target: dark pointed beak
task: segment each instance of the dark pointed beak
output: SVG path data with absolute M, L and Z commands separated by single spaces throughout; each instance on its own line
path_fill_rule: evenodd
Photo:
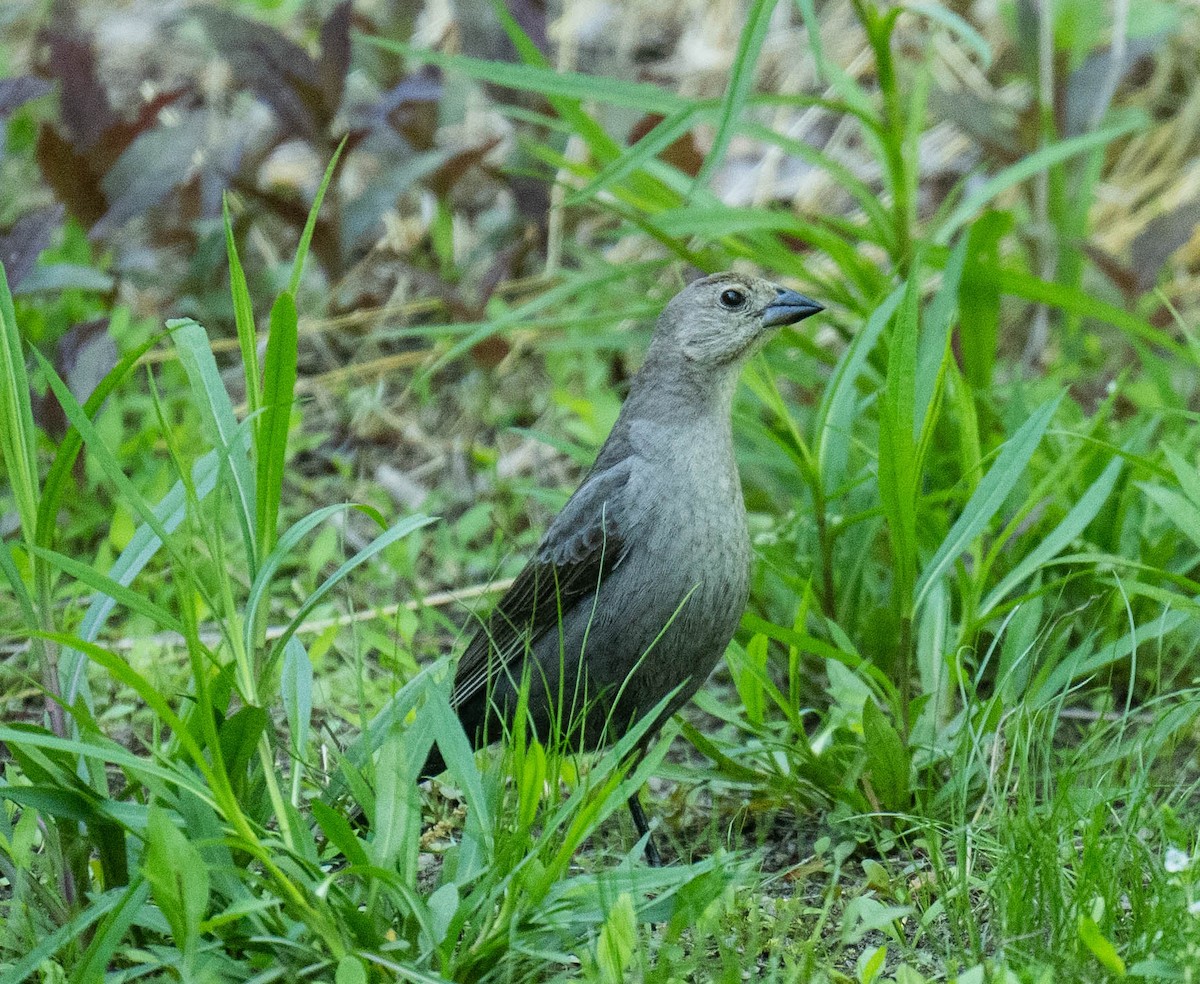
M 793 290 L 777 287 L 777 297 L 762 311 L 762 322 L 765 328 L 794 324 L 824 310 L 823 306 L 815 301 Z

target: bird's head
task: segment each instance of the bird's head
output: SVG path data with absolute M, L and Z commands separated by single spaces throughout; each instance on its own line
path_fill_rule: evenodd
M 693 282 L 671 300 L 660 319 L 655 335 L 655 344 L 676 351 L 697 368 L 718 368 L 740 363 L 756 351 L 779 327 L 796 323 L 822 310 L 822 305 L 796 292 L 756 277 L 727 272 L 715 274 Z

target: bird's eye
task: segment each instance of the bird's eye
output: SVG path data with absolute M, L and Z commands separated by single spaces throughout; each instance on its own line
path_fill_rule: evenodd
M 743 306 L 746 301 L 746 295 L 737 289 L 726 289 L 721 294 L 719 299 L 721 304 L 726 308 L 731 310 L 735 310 Z

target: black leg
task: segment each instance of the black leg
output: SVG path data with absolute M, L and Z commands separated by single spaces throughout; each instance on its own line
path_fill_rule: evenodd
M 628 804 L 634 823 L 640 837 L 647 837 L 645 848 L 645 856 L 648 864 L 652 867 L 663 867 L 663 862 L 653 837 L 649 830 L 649 825 L 637 792 L 629 797 Z

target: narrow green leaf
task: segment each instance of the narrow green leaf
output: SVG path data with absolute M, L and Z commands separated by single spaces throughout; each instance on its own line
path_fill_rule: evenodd
M 92 454 L 92 459 L 98 462 L 126 505 L 164 539 L 166 532 L 147 501 L 124 473 L 112 452 L 104 443 L 92 423 L 47 359 L 34 348 L 33 353 L 41 365 L 51 389 L 58 400 L 71 424 L 76 427 Z
M 1125 119 L 1104 129 L 1091 132 L 1050 144 L 1028 155 L 991 178 L 965 198 L 937 231 L 933 241 L 939 245 L 946 245 L 961 228 L 976 217 L 979 212 L 1004 191 L 1053 166 L 1092 149 L 1102 147 L 1116 139 L 1143 127 L 1147 119 L 1140 113 L 1134 113 Z
M 1000 310 L 1000 288 L 997 272 L 1000 268 L 1000 243 L 1012 226 L 1012 213 L 989 210 L 973 223 L 966 237 L 967 256 L 958 293 L 958 301 L 961 313 L 959 335 L 964 375 L 973 388 L 985 392 L 991 385 L 997 346 Z
M 333 154 L 316 193 L 298 244 L 291 277 L 287 293 L 294 299 L 299 287 L 304 264 L 307 256 L 325 194 L 331 181 L 340 157 L 345 147 L 347 138 L 343 137 Z
M 1118 977 L 1126 977 L 1126 966 L 1113 944 L 1104 936 L 1097 923 L 1089 916 L 1080 913 L 1077 922 L 1078 933 L 1081 941 L 1106 970 Z
M 22 340 L 16 321 L 12 298 L 3 265 L 0 263 L 0 461 L 5 465 L 25 540 L 30 543 L 35 541 L 39 487 L 36 453 L 37 438 L 32 416 L 29 383 Z
M 917 585 L 914 607 L 920 607 L 933 580 L 940 577 L 982 531 L 1006 500 L 1030 461 L 1062 398 L 1061 394 L 1034 412 L 1005 445 L 930 562 L 923 571 Z
M 112 966 L 112 958 L 121 946 L 129 929 L 137 919 L 143 916 L 142 910 L 149 895 L 149 886 L 144 880 L 136 879 L 128 888 L 118 904 L 111 909 L 102 920 L 81 959 L 75 965 L 74 971 L 68 979 L 69 984 L 87 984 L 104 979 L 106 970 Z
M 585 186 L 567 196 L 564 205 L 576 206 L 592 199 L 625 177 L 641 168 L 704 119 L 704 115 L 699 107 L 688 107 L 660 122 L 635 144 L 601 168 Z
M 713 144 L 695 180 L 695 188 L 704 187 L 720 164 L 744 113 L 746 101 L 754 82 L 757 64 L 777 0 L 753 0 L 744 29 L 742 30 L 718 120 Z
M 254 627 L 260 620 L 260 609 L 265 612 L 272 580 L 284 562 L 304 537 L 324 521 L 337 513 L 356 508 L 352 503 L 336 503 L 318 509 L 299 520 L 284 533 L 270 554 L 265 557 L 252 583 L 246 600 L 244 626 L 245 636 L 243 642 L 248 652 L 253 648 Z
M 39 547 L 33 547 L 36 553 L 76 580 L 118 603 L 122 604 L 132 612 L 142 615 L 162 630 L 178 632 L 182 634 L 183 626 L 171 613 L 142 594 L 124 586 L 86 564 L 58 552 Z
M 915 277 L 910 279 L 891 336 L 886 381 L 880 404 L 878 471 L 879 494 L 892 545 L 893 591 L 901 618 L 910 614 L 917 563 L 916 514 L 919 482 L 915 422 L 916 357 L 919 327 L 919 289 Z
M 86 936 L 91 927 L 124 902 L 130 889 L 122 887 L 110 890 L 90 899 L 90 904 L 67 921 L 50 932 L 31 950 L 13 964 L 6 968 L 2 979 L 5 984 L 18 984 L 31 978 L 43 963 L 51 958 L 62 948 L 75 944 Z
M 288 435 L 294 399 L 298 356 L 298 320 L 293 294 L 284 291 L 277 298 L 270 315 L 270 329 L 265 358 L 262 414 L 256 429 L 257 491 L 256 506 L 257 557 L 265 557 L 275 546 L 285 467 Z
M 197 850 L 160 807 L 151 807 L 146 832 L 146 846 L 142 860 L 143 871 L 149 883 L 152 896 L 171 927 L 177 947 L 187 952 L 196 946 L 199 925 L 208 907 L 210 890 L 207 866 Z
M 141 524 L 108 572 L 108 579 L 127 588 L 163 545 L 157 530 L 173 533 L 186 517 L 187 493 L 182 481 L 177 481 L 168 493 L 154 507 L 155 524 Z M 116 602 L 111 596 L 104 594 L 92 600 L 79 627 L 79 638 L 92 643 L 98 638 Z M 63 651 L 61 666 L 63 691 L 66 703 L 73 703 L 85 682 L 86 660 L 73 649 Z M 192 481 L 196 496 L 202 500 L 215 488 L 219 470 L 219 454 L 213 450 L 200 459 L 193 468 Z
M 815 452 L 827 496 L 833 495 L 842 484 L 858 411 L 858 380 L 881 334 L 895 313 L 905 295 L 905 285 L 901 284 L 893 290 L 871 315 L 864 326 L 857 332 L 839 359 L 816 414 Z
M 311 723 L 313 679 L 313 666 L 308 654 L 299 640 L 294 638 L 285 646 L 281 682 L 281 697 L 291 736 L 291 752 L 295 760 L 293 767 L 293 780 L 294 804 L 299 791 L 295 780 L 299 778 L 302 764 L 307 758 Z
M 546 96 L 578 101 L 596 101 L 666 116 L 688 108 L 688 100 L 656 85 L 572 72 L 560 72 L 548 66 L 487 60 L 460 55 L 450 55 L 375 36 L 362 36 L 362 40 L 371 45 L 402 55 L 413 62 L 432 64 L 477 80 L 508 88 L 539 93 Z
M 422 527 L 436 521 L 436 517 L 416 515 L 407 518 L 379 535 L 369 544 L 344 562 L 304 601 L 273 646 L 267 664 L 272 665 L 279 658 L 288 642 L 303 622 L 328 593 L 342 581 L 348 573 L 376 555 L 401 538 Z
M 59 444 L 54 460 L 43 484 L 42 495 L 38 505 L 37 532 L 37 545 L 50 548 L 58 525 L 57 519 L 59 506 L 66 489 L 73 484 L 72 473 L 83 443 L 77 427 L 71 426 Z M 91 421 L 108 398 L 136 367 L 140 359 L 164 337 L 165 332 L 156 334 L 124 355 L 116 365 L 106 374 L 87 399 L 83 407 L 84 414 Z
M 1046 281 L 1021 271 L 1006 269 L 996 273 L 1002 292 L 1028 300 L 1049 305 L 1070 314 L 1103 322 L 1118 328 L 1136 338 L 1162 348 L 1177 357 L 1185 359 L 1190 358 L 1186 345 L 1182 344 L 1166 332 L 1151 325 L 1142 318 L 1097 298 L 1077 287 Z
M 1033 548 L 985 599 L 980 606 L 978 617 L 983 618 L 999 604 L 1011 591 L 1070 545 L 1092 521 L 1110 496 L 1123 467 L 1123 459 L 1115 456 L 1058 525 Z
M 869 698 L 863 704 L 862 720 L 864 737 L 864 747 L 871 784 L 882 808 L 887 811 L 895 812 L 907 809 L 910 805 L 909 801 L 911 757 L 897 731 L 882 713 L 873 699 Z
M 1200 474 L 1194 466 L 1174 449 L 1170 447 L 1164 447 L 1164 454 L 1182 492 L 1193 505 L 1200 509 Z
M 248 285 L 238 252 L 231 222 L 227 196 L 222 201 L 223 221 L 227 254 L 230 270 L 230 283 L 235 319 L 235 323 L 243 364 L 248 415 L 252 417 L 258 412 L 262 404 L 256 326 Z

